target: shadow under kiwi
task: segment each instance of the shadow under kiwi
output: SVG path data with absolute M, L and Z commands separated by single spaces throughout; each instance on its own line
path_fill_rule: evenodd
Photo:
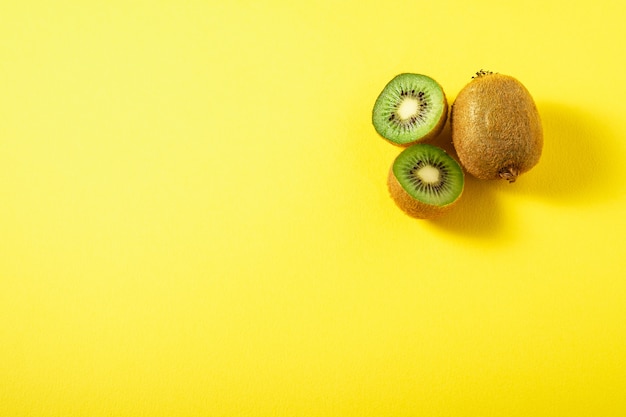
M 463 193 L 455 207 L 445 215 L 437 219 L 429 220 L 430 224 L 436 228 L 478 239 L 488 239 L 501 244 L 503 239 L 510 235 L 512 231 L 504 225 L 512 223 L 506 221 L 503 209 L 498 202 L 496 192 L 491 182 L 479 180 L 466 173 Z M 453 159 L 459 160 L 453 145 L 450 127 L 448 122 L 439 136 L 426 142 L 444 149 Z
M 610 131 L 610 125 L 602 121 L 586 110 L 554 102 L 538 102 L 537 106 L 541 117 L 544 133 L 544 144 L 541 158 L 538 164 L 529 171 L 521 175 L 515 183 L 509 184 L 499 180 L 497 190 L 511 193 L 531 195 L 559 205 L 580 205 L 597 203 L 624 194 L 623 176 L 619 173 L 619 167 L 624 165 L 626 158 L 621 140 Z

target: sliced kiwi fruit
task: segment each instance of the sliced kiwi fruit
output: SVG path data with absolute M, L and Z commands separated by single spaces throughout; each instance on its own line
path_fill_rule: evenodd
M 513 183 L 520 174 L 529 170 L 539 162 L 543 145 L 543 132 L 539 113 L 531 95 L 521 82 L 513 77 L 481 70 L 473 78 L 460 92 L 454 102 L 451 112 L 451 128 L 453 144 L 463 167 L 472 175 L 481 179 L 503 179 Z
M 418 142 L 426 140 L 439 134 L 445 125 L 448 112 L 448 103 L 442 87 L 433 79 L 425 75 L 408 73 L 404 73 L 396 76 L 386 85 L 376 100 L 372 114 L 372 122 L 377 132 L 384 138 L 394 144 L 405 147 Z
M 433 145 L 420 143 L 411 146 L 403 150 L 396 158 L 389 172 L 388 179 L 389 192 L 397 205 L 408 214 L 415 218 L 426 219 L 436 218 L 448 212 L 458 201 L 463 191 L 464 183 L 464 175 L 461 167 L 456 161 L 442 149 Z

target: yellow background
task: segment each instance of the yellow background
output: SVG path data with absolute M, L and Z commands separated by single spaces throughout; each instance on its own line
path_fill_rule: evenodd
M 463 2 L 459 1 L 113 1 L 4 1 L 0 7 L 0 416 L 626 416 L 626 189 L 624 169 L 626 161 L 626 6 L 620 1 Z M 385 84 L 399 72 L 425 73 L 441 83 L 451 101 L 479 68 L 517 76 L 533 94 L 544 122 L 545 146 L 541 164 L 511 185 L 467 178 L 464 196 L 455 211 L 439 221 L 418 221 L 405 216 L 388 196 L 385 180 L 389 166 L 400 150 L 379 138 L 370 123 L 372 104 Z M 434 143 L 451 149 L 448 128 Z

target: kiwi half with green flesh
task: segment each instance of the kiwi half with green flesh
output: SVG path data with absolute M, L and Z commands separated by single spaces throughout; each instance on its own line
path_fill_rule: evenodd
M 471 82 L 462 89 L 455 100 L 451 112 L 451 124 L 452 140 L 462 166 L 472 175 L 481 179 L 504 179 L 513 183 L 519 175 L 529 170 L 539 162 L 543 146 L 543 134 L 541 120 L 536 106 L 528 90 L 514 77 L 480 70 Z
M 463 191 L 464 183 L 464 175 L 462 169 L 458 163 L 442 149 L 429 144 L 415 144 L 402 151 L 396 158 L 389 172 L 388 179 L 389 192 L 397 205 L 405 212 L 413 217 L 424 219 L 436 218 L 448 212 L 458 201 Z
M 372 121 L 376 130 L 381 136 L 395 145 L 406 146 L 431 138 L 440 133 L 446 122 L 448 111 L 448 103 L 442 87 L 433 79 L 425 75 L 408 73 L 404 73 L 396 76 L 386 85 L 376 100 L 372 114 Z

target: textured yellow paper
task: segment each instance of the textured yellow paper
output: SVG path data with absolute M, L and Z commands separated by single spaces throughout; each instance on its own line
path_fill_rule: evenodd
M 322 416 L 326 417 L 481 416 L 626 416 L 626 204 L 625 5 L 619 1 L 573 2 L 349 1 L 24 1 L 5 1 L 0 8 L 0 417 L 186 416 Z M 545 146 L 541 164 L 511 185 L 467 179 L 463 198 L 454 212 L 439 221 L 418 221 L 405 216 L 390 200 L 385 184 L 388 168 L 400 149 L 379 138 L 370 123 L 372 104 L 387 81 L 400 72 L 422 72 L 442 83 L 450 101 L 480 68 L 510 74 L 521 80 L 534 96 L 544 122 Z M 450 149 L 448 128 L 433 143 Z

